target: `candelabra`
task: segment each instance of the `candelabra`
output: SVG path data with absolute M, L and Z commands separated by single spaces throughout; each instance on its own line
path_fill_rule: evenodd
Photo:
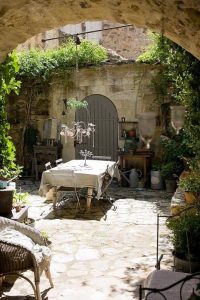
M 83 137 L 86 137 L 90 138 L 91 133 L 92 135 L 92 143 L 94 148 L 94 139 L 95 125 L 91 123 L 89 123 L 87 124 L 82 121 L 78 122 L 74 122 L 73 124 L 73 127 L 71 128 L 66 125 L 62 125 L 60 134 L 63 136 L 65 136 L 65 142 L 67 142 L 67 137 L 74 138 L 80 145 L 83 141 Z
M 80 150 L 80 152 L 79 152 L 82 157 L 84 157 L 84 166 L 88 166 L 87 165 L 86 161 L 87 157 L 92 157 L 93 155 L 93 153 L 87 150 Z

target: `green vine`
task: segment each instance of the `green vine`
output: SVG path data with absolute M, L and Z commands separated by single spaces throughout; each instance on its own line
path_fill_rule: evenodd
M 157 96 L 156 101 L 162 104 L 167 100 L 172 104 L 180 104 L 185 106 L 187 111 L 184 129 L 183 130 L 185 138 L 185 144 L 196 157 L 200 158 L 200 85 L 199 81 L 200 75 L 200 61 L 198 60 L 185 50 L 171 41 L 157 34 L 153 34 L 154 44 L 148 51 L 139 57 L 138 61 L 149 63 L 160 64 L 162 67 L 153 82 L 155 88 L 157 92 Z
M 67 43 L 56 49 L 52 49 L 44 50 L 33 49 L 29 51 L 18 53 L 18 55 L 20 66 L 19 73 L 20 77 L 33 80 L 31 79 L 39 78 L 46 81 L 55 73 L 61 73 L 62 71 L 76 66 L 77 58 L 79 67 L 86 65 L 97 65 L 106 60 L 108 56 L 106 49 L 99 45 L 93 42 L 85 40 L 82 40 L 81 44 L 76 47 L 74 40 L 70 39 L 67 42 Z
M 7 98 L 10 93 L 13 92 L 18 95 L 20 85 L 20 81 L 15 79 L 16 74 L 19 70 L 18 60 L 15 53 L 11 53 L 13 54 L 9 54 L 5 62 L 0 65 L 0 121 L 1 119 L 0 126 L 0 168 L 6 167 L 10 169 L 16 168 L 15 159 L 15 148 L 12 141 L 10 135 L 9 137 L 9 132 L 10 126 L 7 120 L 6 106 L 7 102 Z
M 83 101 L 79 100 L 76 98 L 70 98 L 68 99 L 67 100 L 67 107 L 69 107 L 71 109 L 75 109 L 86 108 L 88 106 L 88 102 L 84 100 Z

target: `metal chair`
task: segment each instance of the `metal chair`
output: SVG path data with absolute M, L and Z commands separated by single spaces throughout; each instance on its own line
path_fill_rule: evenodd
M 58 158 L 55 162 L 56 166 L 63 163 L 63 159 L 61 157 L 59 160 Z
M 111 156 L 92 156 L 92 159 L 101 160 L 111 160 L 112 159 Z
M 114 205 L 114 200 L 112 200 L 108 192 L 108 189 L 113 180 L 115 173 L 115 169 L 118 168 L 118 162 L 116 162 L 114 166 L 112 174 L 110 174 L 109 169 L 109 164 L 106 169 L 106 170 L 102 176 L 101 178 L 102 182 L 102 186 L 101 188 L 102 192 L 101 196 L 99 200 L 105 200 L 110 204 L 113 211 L 116 211 L 118 206 Z M 107 215 L 106 212 L 107 212 L 106 208 L 102 205 L 101 207 L 103 211 L 105 214 L 105 220 L 107 219 Z M 96 196 L 95 194 L 94 197 Z
M 109 197 L 108 189 L 113 180 L 114 176 L 114 171 L 112 175 L 111 176 L 109 172 L 108 171 L 108 165 L 107 168 L 105 172 L 102 177 L 103 182 L 102 187 L 102 193 L 101 197 L 109 202 L 113 208 L 114 212 L 117 208 L 117 206 L 113 204 L 113 200 L 112 202 L 110 195 Z M 114 167 L 114 169 L 117 165 L 117 162 Z
M 33 251 L 24 245 L 20 244 L 20 238 L 17 242 L 12 239 L 8 241 L 1 237 L 0 240 L 0 277 L 3 277 L 7 275 L 14 275 L 20 277 L 24 279 L 30 283 L 33 289 L 35 296 L 35 300 L 41 300 L 40 287 L 39 288 L 40 281 L 40 277 L 43 271 L 45 271 L 46 276 L 49 280 L 51 287 L 53 287 L 53 284 L 50 271 L 50 262 L 44 258 L 39 263 Z M 29 226 L 20 223 L 6 218 L 0 217 L 0 232 L 5 229 L 9 228 L 15 231 L 19 232 L 25 236 L 30 238 L 34 243 L 42 246 L 46 246 L 46 242 L 39 232 Z M 20 273 L 28 270 L 32 270 L 34 273 L 34 283 L 26 276 L 25 276 Z
M 45 169 L 48 170 L 52 168 L 50 161 L 49 163 L 48 161 L 45 165 Z
M 61 179 L 60 186 L 56 188 L 56 197 L 53 198 L 53 209 L 56 213 L 56 208 L 60 206 L 59 205 L 62 207 L 66 201 L 68 201 L 71 199 L 73 199 L 77 201 L 76 210 L 77 212 L 78 207 L 81 208 L 79 196 L 79 190 L 76 186 L 76 179 L 75 175 L 73 171 L 68 171 L 65 175 L 63 181 L 63 185 Z M 66 183 L 67 182 L 71 182 L 72 187 L 65 187 Z M 60 173 L 56 172 L 56 175 L 61 177 L 62 178 L 63 173 Z M 54 176 L 53 173 L 52 171 L 52 176 Z

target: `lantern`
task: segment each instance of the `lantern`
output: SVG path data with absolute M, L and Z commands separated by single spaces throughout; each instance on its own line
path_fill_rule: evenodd
M 141 138 L 145 143 L 147 149 L 150 149 L 150 143 L 153 137 L 155 131 L 156 123 L 156 114 L 153 112 L 143 112 L 145 113 L 141 113 L 138 117 L 139 125 L 139 131 Z
M 180 106 L 176 105 L 177 106 L 170 106 L 171 112 L 171 123 L 172 127 L 176 130 L 176 134 L 180 134 L 179 133 L 182 128 L 184 124 L 185 112 L 185 108 L 184 106 Z

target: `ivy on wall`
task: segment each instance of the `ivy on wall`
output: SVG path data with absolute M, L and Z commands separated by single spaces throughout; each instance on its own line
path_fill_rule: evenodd
M 7 102 L 7 98 L 10 93 L 13 92 L 18 95 L 20 85 L 20 81 L 15 79 L 16 74 L 19 70 L 19 66 L 17 58 L 14 52 L 11 54 L 9 54 L 5 62 L 0 65 L 0 168 L 6 167 L 13 170 L 16 166 L 15 161 L 15 148 L 9 135 L 9 130 L 10 126 L 7 120 L 6 106 Z
M 199 160 L 200 156 L 200 84 L 199 80 L 200 76 L 200 61 L 198 60 L 185 50 L 168 39 L 156 34 L 152 34 L 154 42 L 153 46 L 150 47 L 149 50 L 139 57 L 137 61 L 148 63 L 159 64 L 163 65 L 153 82 L 153 83 L 157 92 L 157 100 L 161 105 L 166 100 L 170 101 L 170 104 L 180 104 L 185 106 L 187 111 L 185 124 L 183 132 L 184 143 L 195 155 Z
M 108 56 L 105 48 L 93 42 L 85 40 L 82 40 L 80 45 L 76 45 L 73 39 L 68 39 L 67 43 L 56 49 L 43 50 L 33 49 L 29 51 L 18 53 L 18 57 L 20 66 L 19 73 L 20 77 L 28 79 L 34 79 L 39 78 L 43 80 L 49 80 L 50 76 L 54 74 L 71 68 L 76 66 L 77 59 L 79 67 L 86 65 L 97 65 L 106 60 Z

